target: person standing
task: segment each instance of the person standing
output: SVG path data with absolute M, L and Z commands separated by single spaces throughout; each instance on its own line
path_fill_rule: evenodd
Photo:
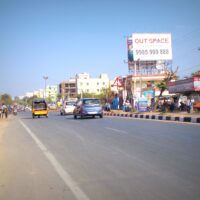
M 187 112 L 190 113 L 191 109 L 191 104 L 192 106 L 191 99 L 188 99 L 186 104 L 187 108 Z
M 4 103 L 2 106 L 2 119 L 4 114 L 5 116 L 6 119 L 8 115 L 8 109 L 6 105 Z

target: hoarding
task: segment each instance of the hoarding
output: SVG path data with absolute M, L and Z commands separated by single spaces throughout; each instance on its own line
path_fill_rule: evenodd
M 169 93 L 178 93 L 187 92 L 196 91 L 200 91 L 200 77 L 191 77 L 193 78 L 189 78 L 184 80 L 180 80 L 172 82 L 170 82 L 168 83 L 168 87 Z
M 154 33 L 135 33 L 133 34 L 132 35 L 132 39 L 133 53 L 134 61 L 140 60 L 143 61 L 164 60 L 172 60 L 172 50 L 171 34 L 169 33 L 158 33 L 160 34 Z
M 128 55 L 128 63 L 133 62 L 134 58 L 133 57 L 133 52 L 132 39 L 133 38 L 129 37 L 128 36 L 127 41 Z

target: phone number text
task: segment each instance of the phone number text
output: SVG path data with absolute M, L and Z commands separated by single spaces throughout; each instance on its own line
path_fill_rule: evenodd
M 169 50 L 167 49 L 143 49 L 141 50 L 136 50 L 136 55 L 165 55 L 169 54 Z

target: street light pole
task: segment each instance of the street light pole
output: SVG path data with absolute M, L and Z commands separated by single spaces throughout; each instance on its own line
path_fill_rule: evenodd
M 45 81 L 44 96 L 44 99 L 46 99 L 46 82 L 48 78 L 48 76 L 43 76 L 43 78 Z

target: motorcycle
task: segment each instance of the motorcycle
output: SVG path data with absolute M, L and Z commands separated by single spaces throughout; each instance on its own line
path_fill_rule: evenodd
M 16 116 L 17 114 L 17 109 L 15 108 L 14 107 L 13 114 L 14 115 Z

